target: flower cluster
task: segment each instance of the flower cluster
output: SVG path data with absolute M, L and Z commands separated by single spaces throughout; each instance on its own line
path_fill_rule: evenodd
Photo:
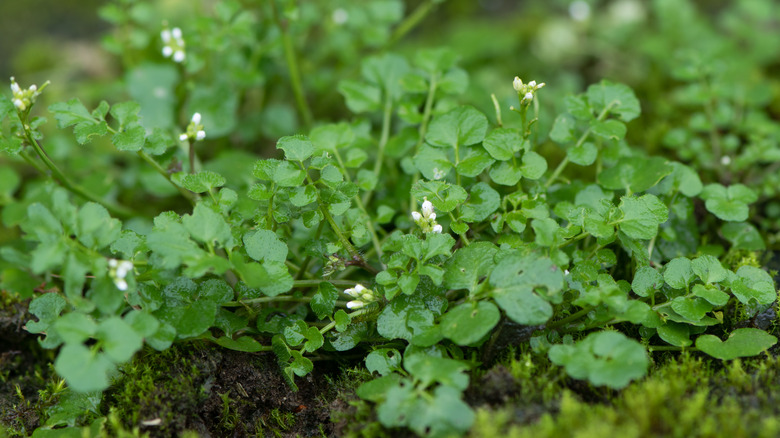
M 113 280 L 117 288 L 121 291 L 127 290 L 128 286 L 127 282 L 125 279 L 127 275 L 134 267 L 132 262 L 123 260 L 122 261 L 115 259 L 109 259 L 108 263 L 109 267 L 109 275 Z
M 171 57 L 175 62 L 180 63 L 184 61 L 185 57 L 185 43 L 182 36 L 182 32 L 180 28 L 176 27 L 170 30 L 167 28 L 161 31 L 161 38 L 164 44 L 162 51 L 162 53 L 166 58 Z
M 521 98 L 521 104 L 529 104 L 533 99 L 537 90 L 542 88 L 547 84 L 543 83 L 536 84 L 536 81 L 531 81 L 526 84 L 525 85 L 520 78 L 516 76 L 513 82 L 513 87 L 518 93 Z
M 205 139 L 206 134 L 201 123 L 201 114 L 197 112 L 193 114 L 190 124 L 188 125 L 186 133 L 182 133 L 180 136 L 180 141 L 199 141 Z
M 36 99 L 41 93 L 43 87 L 39 90 L 36 85 L 32 85 L 27 89 L 23 89 L 19 86 L 14 77 L 10 77 L 11 83 L 10 87 L 12 91 L 13 95 L 12 101 L 15 107 L 20 111 L 25 111 L 34 103 Z
M 411 212 L 412 217 L 417 225 L 421 228 L 424 233 L 442 233 L 442 226 L 436 223 L 436 214 L 434 211 L 433 204 L 425 198 L 422 204 L 422 213 L 415 211 Z
M 356 299 L 347 303 L 347 308 L 352 309 L 358 309 L 364 307 L 369 304 L 377 300 L 377 298 L 372 290 L 366 288 L 360 284 L 358 284 L 353 288 L 345 289 L 344 293 Z

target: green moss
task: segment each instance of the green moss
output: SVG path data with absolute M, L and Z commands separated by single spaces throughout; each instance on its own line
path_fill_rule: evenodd
M 537 421 L 528 422 L 521 413 L 525 407 L 522 403 L 509 403 L 496 410 L 485 407 L 478 409 L 475 424 L 470 435 L 475 438 L 501 436 L 516 438 L 531 437 L 575 437 L 579 438 L 612 436 L 631 437 L 772 437 L 780 434 L 780 382 L 779 359 L 763 357 L 723 364 L 684 354 L 676 358 L 672 358 L 653 372 L 650 377 L 632 384 L 602 403 L 589 403 L 584 401 L 581 389 L 579 394 L 570 389 L 563 389 L 555 402 L 555 407 L 542 415 Z

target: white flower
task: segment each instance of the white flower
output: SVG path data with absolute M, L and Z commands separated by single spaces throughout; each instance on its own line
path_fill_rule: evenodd
M 581 0 L 578 0 L 571 3 L 569 7 L 569 14 L 573 20 L 581 22 L 585 21 L 589 18 L 591 13 L 589 4 L 585 1 Z
M 342 8 L 338 8 L 333 11 L 331 18 L 333 22 L 337 25 L 341 25 L 345 24 L 348 20 L 349 16 L 348 12 Z
M 516 91 L 520 92 L 523 88 L 523 84 L 522 80 L 518 77 L 516 76 L 513 81 L 513 87 Z
M 116 268 L 118 265 L 118 261 L 115 259 L 110 259 L 108 262 L 109 267 L 114 268 Z
M 169 46 L 164 46 L 162 50 L 162 53 L 165 58 L 170 57 L 173 53 L 173 49 Z
M 33 93 L 37 91 L 37 86 L 34 84 L 29 87 L 29 91 Z
M 116 274 L 118 278 L 125 278 L 128 272 L 130 272 L 134 267 L 132 262 L 122 260 L 124 261 L 119 262 L 117 267 L 116 268 Z
M 355 301 L 350 301 L 346 304 L 347 308 L 352 309 L 359 309 L 365 306 L 367 304 L 366 303 L 362 301 L 354 300 Z
M 205 139 L 206 135 L 205 131 L 201 130 L 199 130 L 196 134 L 196 140 L 201 140 Z
M 115 279 L 114 282 L 117 288 L 121 291 L 125 291 L 128 289 L 128 285 L 126 281 L 123 279 Z
M 433 215 L 433 205 L 431 202 L 426 199 L 425 198 L 422 204 L 422 213 L 425 218 L 429 218 L 432 213 Z
M 180 138 L 181 141 L 185 141 L 188 140 L 189 136 L 185 133 L 183 134 L 181 134 L 179 138 Z
M 172 29 L 171 34 L 176 40 L 181 40 L 182 38 L 182 32 L 180 28 L 176 27 Z
M 528 83 L 528 85 L 529 87 L 534 88 L 536 87 L 536 81 L 533 80 Z
M 185 47 L 185 42 L 182 36 L 182 32 L 180 28 L 176 27 L 171 30 L 165 29 L 161 31 L 161 38 L 163 42 L 162 55 L 167 58 L 172 57 L 173 61 L 179 63 L 183 62 L 186 56 L 184 49 Z
M 171 38 L 171 31 L 167 29 L 165 29 L 161 31 L 161 38 L 164 43 L 166 43 L 170 42 Z
M 173 58 L 172 58 L 175 62 L 180 63 L 185 60 L 185 54 L 182 50 L 178 50 L 173 54 Z
M 543 88 L 546 84 L 547 83 L 540 83 L 534 87 L 536 91 L 537 90 Z
M 532 100 L 534 96 L 532 92 L 529 92 L 525 94 L 523 100 L 526 101 L 530 101 Z
M 437 224 L 433 226 L 432 231 L 434 233 L 438 233 L 438 234 L 442 233 L 442 226 L 439 224 Z
M 12 82 L 10 86 L 11 89 L 14 94 L 18 94 L 21 93 L 21 89 L 19 85 L 14 80 L 14 78 L 11 78 Z
M 14 99 L 14 101 L 13 102 L 15 107 L 22 111 L 26 110 L 26 106 L 22 100 L 18 99 Z
M 721 157 L 721 163 L 723 166 L 727 166 L 730 165 L 732 160 L 731 159 L 728 155 L 725 155 Z
M 365 290 L 367 290 L 365 287 L 360 284 L 357 284 L 354 288 L 350 288 L 345 290 L 344 293 L 353 297 L 357 298 L 361 297 L 361 296 Z
M 196 124 L 200 124 L 201 120 L 201 114 L 197 112 L 193 114 L 191 121 Z
M 422 216 L 419 212 L 415 211 L 414 210 L 411 214 L 415 222 L 419 222 L 422 218 Z
M 202 140 L 206 138 L 206 133 L 203 129 L 203 127 L 201 124 L 202 118 L 200 113 L 197 112 L 192 115 L 191 121 L 186 128 L 186 132 L 180 135 L 180 141 L 198 141 Z

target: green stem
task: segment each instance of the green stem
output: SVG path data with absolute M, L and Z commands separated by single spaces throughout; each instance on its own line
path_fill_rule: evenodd
M 23 116 L 19 114 L 20 120 L 22 124 L 26 139 L 36 152 L 38 156 L 48 168 L 64 188 L 78 196 L 86 200 L 97 203 L 101 205 L 114 214 L 121 217 L 129 217 L 133 215 L 133 211 L 123 206 L 111 203 L 101 199 L 85 190 L 71 181 L 56 165 L 33 137 L 32 133 Z
M 389 137 L 392 112 L 392 99 L 386 91 L 385 103 L 381 135 L 378 145 L 378 151 L 374 169 L 374 174 L 377 180 L 378 180 L 382 167 L 384 157 L 384 153 Z M 364 205 L 368 205 L 372 195 L 373 195 L 373 191 L 367 191 L 363 196 L 362 201 Z
M 188 140 L 189 148 L 188 147 L 189 159 L 189 168 L 190 174 L 194 174 L 195 172 L 195 157 L 194 144 L 192 140 Z
M 150 156 L 140 149 L 137 153 L 139 157 L 151 166 L 156 171 L 161 175 L 172 185 L 177 188 L 181 195 L 186 199 L 193 205 L 195 204 L 195 198 L 193 194 L 189 191 L 179 186 L 173 182 L 168 172 L 158 163 Z
M 421 22 L 435 6 L 435 2 L 432 0 L 427 0 L 421 4 L 396 27 L 391 36 L 388 43 L 388 46 L 395 44 L 404 36 Z
M 559 164 L 554 171 L 550 178 L 546 182 L 544 187 L 547 188 L 556 180 L 565 168 L 570 161 L 567 155 Z M 580 147 L 585 141 L 588 137 L 591 131 L 590 127 L 585 130 L 578 140 L 574 147 L 575 148 Z M 597 118 L 597 121 L 602 121 L 607 115 L 609 111 L 614 104 L 614 101 L 604 108 Z
M 349 317 L 352 318 L 371 312 L 370 311 L 369 309 L 360 309 L 355 311 L 348 314 Z M 321 329 L 320 328 L 320 333 L 324 335 L 327 332 L 332 329 L 336 327 L 336 323 L 335 321 L 331 321 L 330 323 L 325 326 Z
M 415 146 L 415 154 L 418 153 L 424 142 L 425 135 L 427 134 L 428 125 L 431 117 L 433 104 L 435 97 L 436 90 L 438 86 L 438 80 L 439 74 L 437 72 L 431 74 L 428 93 L 426 99 L 423 112 L 423 117 L 418 132 L 418 140 Z M 410 193 L 410 210 L 416 209 L 417 201 L 413 194 Z M 412 181 L 412 187 L 418 180 L 420 176 L 419 170 L 415 172 Z
M 497 124 L 498 128 L 503 126 L 502 117 L 500 106 L 495 94 L 493 92 L 491 95 L 491 99 L 493 103 L 496 115 Z
M 288 24 L 282 20 L 278 13 L 275 3 L 276 0 L 269 1 L 271 7 L 273 16 L 276 23 L 280 30 L 285 56 L 290 76 L 291 83 L 298 108 L 300 114 L 308 131 L 312 124 L 312 114 L 304 95 L 300 73 L 293 43 L 288 31 Z
M 566 317 L 556 321 L 546 324 L 546 328 L 553 329 L 566 325 L 586 315 L 596 307 L 594 306 L 589 306 L 578 311 Z
M 662 346 L 651 346 L 653 345 L 647 347 L 650 352 L 661 351 L 699 351 L 699 349 L 695 347 L 681 347 L 668 345 Z

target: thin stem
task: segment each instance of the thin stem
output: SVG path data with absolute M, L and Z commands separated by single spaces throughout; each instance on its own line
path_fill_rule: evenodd
M 279 16 L 275 3 L 276 0 L 269 1 L 271 7 L 274 19 L 281 32 L 282 42 L 291 82 L 299 112 L 307 129 L 311 128 L 312 122 L 312 114 L 304 95 L 302 83 L 294 46 L 288 30 L 288 25 Z
M 495 94 L 493 92 L 491 95 L 491 99 L 493 103 L 496 115 L 496 118 L 498 127 L 502 127 L 503 126 L 502 117 L 500 106 Z
M 435 1 L 431 0 L 427 0 L 421 4 L 409 15 L 405 18 L 393 32 L 391 37 L 389 40 L 388 45 L 392 45 L 396 43 L 404 36 L 421 22 L 435 6 Z
M 567 155 L 559 164 L 556 168 L 551 176 L 545 184 L 545 188 L 549 188 L 549 187 L 559 176 L 565 168 L 570 161 Z M 585 141 L 588 137 L 591 131 L 589 126 L 583 133 L 575 145 L 574 148 L 580 147 Z M 602 111 L 597 118 L 597 121 L 602 121 L 607 115 L 614 103 L 609 103 Z
M 647 347 L 650 352 L 661 351 L 699 351 L 699 349 L 695 347 L 681 347 L 668 345 L 662 346 L 651 346 L 653 345 Z
M 428 125 L 431 117 L 433 104 L 438 83 L 439 74 L 438 72 L 431 74 L 429 81 L 429 88 L 424 107 L 422 120 L 418 132 L 418 140 L 415 146 L 415 154 L 417 154 L 422 146 L 425 136 L 427 133 Z M 410 193 L 410 210 L 416 209 L 417 201 L 413 194 Z M 420 175 L 418 170 L 416 170 L 412 180 L 412 187 L 418 180 Z
M 140 149 L 137 153 L 139 157 L 151 166 L 156 171 L 161 175 L 172 185 L 177 188 L 181 195 L 186 199 L 193 205 L 195 204 L 195 198 L 193 194 L 189 191 L 179 186 L 173 182 L 168 172 L 158 163 L 150 156 Z
M 359 316 L 363 314 L 369 313 L 371 311 L 368 309 L 361 309 L 355 311 L 348 314 L 349 317 L 352 318 Z M 321 329 L 320 328 L 320 333 L 324 335 L 325 333 L 334 328 L 335 328 L 336 324 L 335 320 L 333 321 L 332 321 Z
M 545 328 L 554 329 L 563 326 L 582 317 L 586 315 L 596 307 L 592 306 L 589 306 L 578 311 L 566 317 L 556 321 L 547 324 Z
M 133 215 L 133 211 L 123 206 L 108 202 L 99 198 L 93 194 L 86 191 L 82 188 L 74 183 L 60 170 L 34 138 L 25 118 L 19 114 L 27 142 L 32 146 L 38 156 L 59 182 L 64 187 L 71 192 L 89 201 L 97 203 L 101 205 L 114 214 L 121 217 L 129 217 Z
M 392 111 L 392 100 L 389 94 L 386 91 L 385 103 L 381 135 L 378 145 L 378 151 L 374 169 L 374 174 L 378 181 L 383 162 L 385 148 L 389 139 Z M 364 205 L 368 205 L 372 195 L 373 195 L 373 191 L 367 191 L 363 196 L 362 201 Z
M 188 151 L 189 155 L 189 168 L 190 174 L 194 174 L 195 172 L 195 155 L 194 144 L 192 140 L 188 140 L 189 147 Z

